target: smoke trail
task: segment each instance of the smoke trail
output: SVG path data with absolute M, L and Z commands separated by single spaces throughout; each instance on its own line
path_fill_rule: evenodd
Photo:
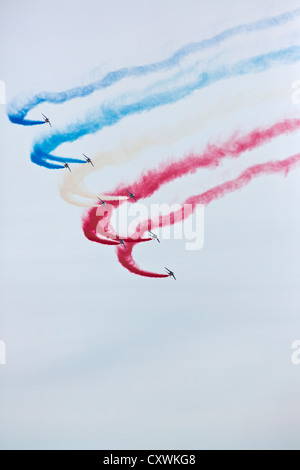
M 129 271 L 134 274 L 146 277 L 155 278 L 165 278 L 169 277 L 168 274 L 155 273 L 141 269 L 138 265 L 134 260 L 132 256 L 132 252 L 135 245 L 135 243 L 131 243 L 126 246 L 123 250 L 119 247 L 116 248 L 117 257 L 121 265 Z
M 188 44 L 178 50 L 168 59 L 142 66 L 126 67 L 108 73 L 102 78 L 87 85 L 72 88 L 63 92 L 54 93 L 46 92 L 42 92 L 32 97 L 20 108 L 17 98 L 8 105 L 8 116 L 11 122 L 23 125 L 30 125 L 43 124 L 45 121 L 35 121 L 26 119 L 27 114 L 35 107 L 44 102 L 59 104 L 77 98 L 88 96 L 97 90 L 109 87 L 126 77 L 139 77 L 149 74 L 170 69 L 179 64 L 181 60 L 190 55 L 218 45 L 227 40 L 243 34 L 248 34 L 276 27 L 293 20 L 300 14 L 300 7 L 277 16 L 265 18 L 251 23 L 238 25 L 225 30 L 210 38 L 197 42 Z
M 84 181 L 93 171 L 98 171 L 108 165 L 119 165 L 125 162 L 136 159 L 144 149 L 157 145 L 170 145 L 188 135 L 194 133 L 211 120 L 219 119 L 226 116 L 240 108 L 250 104 L 259 104 L 264 100 L 272 99 L 277 96 L 290 86 L 290 82 L 278 89 L 269 91 L 266 93 L 243 93 L 239 94 L 227 101 L 219 102 L 214 106 L 210 106 L 200 115 L 192 118 L 186 119 L 170 129 L 166 130 L 157 129 L 145 134 L 136 142 L 132 142 L 128 140 L 122 143 L 115 149 L 105 152 L 100 152 L 92 157 L 93 165 L 81 165 L 72 169 L 72 172 L 66 172 L 60 188 L 60 195 L 66 202 L 83 207 L 90 207 L 94 204 L 85 200 L 92 198 L 93 202 L 100 195 L 91 192 L 83 186 Z M 111 199 L 102 195 L 101 198 Z M 76 198 L 78 197 L 86 199 L 84 200 Z
M 178 161 L 170 161 L 166 163 L 162 163 L 158 168 L 150 170 L 142 174 L 138 180 L 130 185 L 130 190 L 134 193 L 137 200 L 147 198 L 154 194 L 161 186 L 186 175 L 194 173 L 200 168 L 213 168 L 218 166 L 225 157 L 232 157 L 237 158 L 243 153 L 254 149 L 269 142 L 273 139 L 281 135 L 294 132 L 300 129 L 300 119 L 286 119 L 271 126 L 263 129 L 259 128 L 241 137 L 233 136 L 226 142 L 218 146 L 209 144 L 204 152 L 200 155 L 192 153 Z M 126 189 L 129 185 L 119 185 L 115 190 L 110 193 L 113 195 L 119 195 L 126 194 Z
M 86 237 L 91 241 L 107 245 L 118 245 L 117 237 L 115 234 L 113 229 L 110 224 L 110 220 L 112 215 L 111 209 L 106 210 L 106 208 L 98 205 L 97 209 L 95 208 L 83 217 L 82 227 L 84 233 Z M 99 223 L 105 216 L 107 221 L 108 237 L 106 238 L 100 238 L 97 229 Z M 116 209 L 119 205 L 119 201 L 111 201 L 109 208 L 115 208 Z M 103 232 L 105 228 L 103 225 Z M 112 239 L 108 236 L 111 235 Z
M 178 161 L 173 161 L 161 164 L 158 169 L 154 169 L 142 174 L 138 180 L 130 185 L 130 189 L 134 193 L 137 200 L 149 197 L 162 187 L 161 186 L 190 173 L 194 173 L 200 168 L 210 168 L 217 167 L 225 157 L 231 157 L 236 158 L 244 152 L 252 150 L 268 142 L 272 139 L 281 135 L 295 131 L 300 128 L 300 119 L 286 119 L 267 128 L 263 129 L 256 129 L 249 133 L 241 137 L 234 136 L 222 145 L 218 146 L 209 144 L 204 152 L 200 155 L 192 154 Z M 83 230 L 86 237 L 95 242 L 109 244 L 118 244 L 117 237 L 113 232 L 111 235 L 114 241 L 105 239 L 104 242 L 97 234 L 97 225 L 101 219 L 98 208 L 93 207 L 88 211 L 83 220 Z M 133 237 L 124 239 L 129 244 L 126 248 L 122 247 L 122 251 L 117 252 L 126 266 L 131 266 L 130 261 L 131 258 L 130 245 L 146 240 L 141 238 L 137 240 Z M 268 168 L 265 164 L 251 167 L 251 176 L 254 177 L 254 173 L 257 168 L 266 173 Z M 110 193 L 114 196 L 122 194 L 125 190 L 125 185 L 120 185 Z M 181 210 L 177 213 L 171 216 L 174 217 L 173 223 L 183 218 Z M 248 175 L 247 170 L 237 182 L 246 181 Z M 112 202 L 112 207 L 118 208 L 122 201 Z M 147 228 L 154 228 L 153 222 L 147 221 L 146 224 Z M 279 162 L 279 168 L 282 170 L 284 163 Z M 212 193 L 208 192 L 201 196 L 208 196 Z M 225 185 L 218 187 L 219 192 L 222 187 L 227 188 Z M 149 276 L 148 271 L 141 275 Z M 275 166 L 271 161 L 271 170 Z M 190 198 L 185 204 L 191 204 Z M 168 214 L 163 220 L 169 220 Z M 161 277 L 154 274 L 149 277 Z M 144 234 L 142 229 L 139 238 Z M 134 270 L 138 269 L 134 263 Z M 288 160 L 288 164 L 291 165 L 291 160 Z M 107 220 L 110 221 L 111 214 Z M 198 203 L 206 203 L 199 201 Z
M 35 144 L 31 156 L 31 160 L 37 164 L 51 169 L 64 168 L 63 165 L 52 164 L 50 161 L 74 163 L 83 163 L 82 160 L 53 156 L 49 153 L 65 142 L 72 142 L 88 134 L 93 134 L 106 127 L 114 125 L 124 118 L 131 115 L 149 111 L 163 105 L 172 104 L 187 97 L 195 91 L 205 87 L 209 86 L 218 81 L 250 73 L 260 73 L 268 69 L 273 66 L 285 64 L 292 64 L 300 59 L 300 46 L 293 46 L 288 48 L 242 60 L 230 65 L 225 65 L 209 72 L 201 73 L 197 78 L 189 84 L 169 91 L 148 96 L 141 100 L 133 103 L 113 106 L 103 105 L 99 109 L 89 113 L 83 121 L 79 121 L 70 125 L 63 131 L 54 133 L 47 137 L 43 138 Z
M 196 208 L 197 204 L 207 205 L 216 200 L 223 197 L 227 194 L 238 190 L 250 183 L 253 179 L 263 175 L 279 174 L 281 173 L 286 176 L 293 169 L 300 164 L 300 153 L 281 161 L 272 161 L 252 166 L 242 172 L 240 176 L 236 178 L 221 184 L 201 194 L 190 197 L 181 205 L 190 204 L 193 212 Z M 119 262 L 128 270 L 135 274 L 147 277 L 169 277 L 165 275 L 153 273 L 141 269 L 134 260 L 132 256 L 133 249 L 136 243 L 131 243 L 123 250 L 119 247 L 116 248 Z M 152 228 L 161 227 L 178 222 L 183 220 L 184 215 L 184 211 L 181 209 L 172 213 L 170 219 L 170 214 L 160 217 L 154 221 L 150 220 L 145 221 L 139 225 L 139 233 L 141 237 L 150 225 Z
M 111 220 L 114 210 L 116 210 L 123 201 L 122 200 L 118 201 L 112 200 L 114 201 L 109 201 L 109 204 L 105 206 L 97 206 L 97 210 L 94 206 L 93 210 L 87 213 L 83 217 L 82 226 L 85 236 L 91 241 L 106 245 L 119 245 L 119 241 L 121 240 L 121 237 L 115 233 L 115 231 L 111 224 Z M 136 242 L 136 238 L 127 237 L 123 239 L 128 243 Z M 152 238 L 144 238 L 137 241 L 142 242 L 150 241 Z
M 294 132 L 300 129 L 300 119 L 286 119 L 266 128 L 258 128 L 243 136 L 239 137 L 236 134 L 221 145 L 216 145 L 208 144 L 207 148 L 200 154 L 191 153 L 181 160 L 162 163 L 157 169 L 153 169 L 141 174 L 138 180 L 129 185 L 137 200 L 146 198 L 151 196 L 165 184 L 189 174 L 195 173 L 200 168 L 213 168 L 218 166 L 225 157 L 230 157 L 237 158 L 244 152 L 253 150 L 258 147 L 269 142 L 273 139 L 282 135 Z M 125 196 L 128 185 L 121 184 L 114 190 L 110 192 L 110 196 L 104 196 L 107 201 L 111 198 L 129 199 Z M 95 216 L 99 206 L 94 206 L 88 213 L 94 225 L 100 219 Z M 116 208 L 123 201 L 111 202 Z M 91 230 L 95 232 L 95 227 Z

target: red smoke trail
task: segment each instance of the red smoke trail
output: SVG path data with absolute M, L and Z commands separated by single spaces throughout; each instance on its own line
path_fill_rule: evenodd
M 243 152 L 255 149 L 261 145 L 270 142 L 273 138 L 296 131 L 300 128 L 300 119 L 287 119 L 267 128 L 259 128 L 241 137 L 237 137 L 236 134 L 223 144 L 218 146 L 209 144 L 204 152 L 199 155 L 193 153 L 181 160 L 177 161 L 171 161 L 162 164 L 156 169 L 150 170 L 142 175 L 137 181 L 130 185 L 130 191 L 134 193 L 136 199 L 147 198 L 157 191 L 161 186 L 185 175 L 196 172 L 200 168 L 208 168 L 217 167 L 225 157 L 239 157 Z M 90 240 L 98 243 L 118 246 L 117 252 L 119 260 L 125 267 L 135 273 L 151 277 L 165 277 L 167 276 L 140 270 L 132 259 L 131 254 L 134 245 L 137 243 L 151 240 L 150 238 L 144 239 L 128 238 L 124 238 L 124 241 L 129 242 L 125 249 L 119 245 L 119 237 L 114 233 L 112 228 L 109 223 L 112 213 L 105 219 L 107 231 L 105 236 L 101 229 L 101 237 L 97 232 L 97 227 L 103 225 L 102 215 L 99 216 L 99 206 L 90 209 L 83 219 L 83 229 L 86 237 Z M 127 195 L 126 190 L 129 185 L 121 185 L 114 191 L 110 191 L 111 195 L 116 196 L 124 194 Z M 240 184 L 234 180 L 220 186 L 226 193 L 228 184 Z M 113 201 L 109 204 L 115 209 L 123 202 L 121 201 Z M 153 221 L 148 221 L 148 225 L 146 229 L 155 227 Z M 201 195 L 202 198 L 211 196 L 211 190 Z M 170 222 L 170 215 L 168 214 L 161 222 L 163 227 L 163 220 Z M 178 219 L 182 220 L 181 213 L 171 215 Z M 186 201 L 186 205 L 191 203 L 191 197 Z M 253 171 L 261 166 L 251 167 Z M 208 202 L 200 202 L 197 203 L 207 204 Z M 270 162 L 273 164 L 277 162 Z
M 85 236 L 91 241 L 107 245 L 120 245 L 118 241 L 122 238 L 115 233 L 113 228 L 110 223 L 113 211 L 119 207 L 125 200 L 115 201 L 107 201 L 106 205 L 101 205 L 91 208 L 83 218 L 82 226 Z M 152 240 L 151 238 L 146 238 L 137 240 L 136 238 L 124 237 L 123 239 L 125 243 L 144 242 Z
M 285 177 L 296 165 L 300 164 L 300 153 L 281 161 L 270 161 L 266 163 L 259 164 L 252 166 L 247 169 L 238 177 L 215 187 L 201 194 L 193 196 L 187 199 L 182 205 L 190 203 L 192 211 L 196 210 L 197 204 L 207 205 L 213 201 L 225 196 L 227 194 L 240 189 L 248 184 L 255 178 L 262 175 L 267 175 L 279 173 L 284 173 Z M 133 249 L 136 243 L 131 243 L 123 252 L 118 246 L 117 253 L 119 261 L 126 269 L 135 274 L 150 277 L 167 277 L 169 276 L 149 272 L 141 269 L 133 259 L 132 254 Z M 184 211 L 181 209 L 173 213 L 170 221 L 170 215 L 160 216 L 157 220 L 153 221 L 147 220 L 140 224 L 140 236 L 147 230 L 150 221 L 152 228 L 166 226 L 166 224 L 173 224 L 184 218 Z
M 199 155 L 192 153 L 186 157 L 178 161 L 170 161 L 166 163 L 162 163 L 157 169 L 152 169 L 141 175 L 138 181 L 130 185 L 130 191 L 134 193 L 136 199 L 141 199 L 149 197 L 157 191 L 161 186 L 185 175 L 194 173 L 200 168 L 213 168 L 219 166 L 223 158 L 228 157 L 238 158 L 243 152 L 252 150 L 264 144 L 281 135 L 290 133 L 300 129 L 300 119 L 287 119 L 266 128 L 259 128 L 239 138 L 236 134 L 226 142 L 219 146 L 209 144 L 204 152 Z M 127 195 L 126 190 L 128 186 L 122 184 L 109 194 L 116 196 L 119 195 Z
M 259 128 L 241 137 L 232 137 L 222 145 L 218 146 L 209 144 L 204 152 L 200 155 L 192 154 L 178 161 L 173 161 L 161 164 L 158 169 L 154 169 L 142 174 L 138 180 L 129 187 L 137 199 L 145 198 L 150 196 L 155 192 L 164 184 L 190 173 L 194 173 L 200 168 L 217 167 L 226 156 L 237 157 L 243 152 L 252 150 L 261 145 L 269 142 L 274 138 L 300 129 L 300 119 L 287 119 L 267 128 Z M 100 207 L 90 209 L 83 219 L 83 229 L 86 237 L 92 241 L 108 244 L 118 244 L 108 240 L 104 241 L 100 241 L 96 233 L 96 230 L 99 219 L 98 211 Z M 115 197 L 123 193 L 127 195 L 126 190 L 128 186 L 121 185 L 109 193 Z M 113 201 L 109 204 L 117 208 L 121 203 L 121 201 Z
M 147 277 L 158 278 L 163 278 L 170 277 L 166 274 L 155 273 L 143 270 L 139 267 L 132 257 L 132 251 L 134 247 L 138 241 L 135 243 L 131 243 L 127 245 L 125 249 L 120 246 L 116 248 L 118 258 L 121 265 L 131 272 L 135 274 Z
M 97 233 L 97 229 L 99 222 L 102 218 L 106 217 L 107 223 L 106 225 L 102 227 L 103 231 L 106 229 L 111 230 L 107 232 L 108 237 L 112 233 L 112 229 L 109 223 L 112 214 L 110 210 L 106 210 L 106 205 L 99 205 L 98 207 L 94 207 L 85 214 L 83 218 L 82 226 L 85 236 L 91 241 L 107 245 L 118 245 L 119 243 L 116 236 L 114 241 L 108 238 L 99 238 L 99 235 Z M 111 201 L 108 207 L 110 208 L 112 206 L 116 209 L 119 205 L 119 201 Z

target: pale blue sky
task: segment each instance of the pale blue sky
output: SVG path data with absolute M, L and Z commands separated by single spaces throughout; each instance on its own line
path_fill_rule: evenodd
M 160 271 L 164 265 L 174 268 L 179 281 L 147 279 L 132 275 L 119 265 L 113 249 L 96 245 L 85 239 L 81 229 L 81 209 L 66 203 L 58 196 L 62 174 L 33 165 L 29 157 L 32 143 L 45 129 L 16 127 L 8 121 L 4 105 L 0 105 L 1 141 L 1 308 L 0 339 L 7 343 L 7 365 L 0 365 L 0 448 L 5 449 L 132 449 L 299 448 L 300 422 L 299 417 L 300 367 L 291 364 L 292 342 L 300 337 L 300 309 L 299 288 L 300 268 L 299 169 L 287 177 L 273 176 L 258 179 L 241 191 L 211 204 L 205 211 L 205 245 L 200 252 L 185 251 L 183 241 L 171 241 L 139 247 L 135 250 L 137 262 L 143 267 Z M 298 1 L 231 1 L 167 0 L 57 1 L 0 1 L 0 78 L 6 81 L 8 101 L 20 92 L 63 89 L 116 67 L 146 63 L 164 58 L 184 44 L 211 36 L 228 27 L 281 13 L 299 6 Z M 254 103 L 240 108 L 225 118 L 211 119 L 195 134 L 166 148 L 144 151 L 139 160 L 119 167 L 106 168 L 92 179 L 91 185 L 106 189 L 171 155 L 179 157 L 191 149 L 203 149 L 208 139 L 225 138 L 238 128 L 246 131 L 256 125 L 299 114 L 300 107 L 291 102 L 291 83 L 300 78 L 299 65 L 272 70 L 263 76 L 248 76 L 218 84 L 175 108 L 177 116 L 184 118 L 191 110 L 206 109 L 247 90 L 270 95 L 264 104 Z M 226 166 L 216 175 L 204 172 L 165 188 L 160 194 L 166 201 L 215 184 L 253 163 L 273 158 L 285 158 L 299 151 L 299 135 L 291 135 L 275 142 L 239 163 Z M 133 139 L 145 128 L 161 127 L 176 120 L 171 108 L 140 118 L 133 118 L 92 138 L 65 147 L 61 152 L 85 148 L 95 153 L 103 146 L 108 148 L 129 132 Z M 251 39 L 242 38 L 214 51 L 214 60 L 235 60 L 246 54 L 299 41 L 289 25 Z M 58 126 L 95 103 L 103 95 L 98 94 L 82 103 L 78 100 L 68 106 L 42 105 L 30 115 L 46 112 Z

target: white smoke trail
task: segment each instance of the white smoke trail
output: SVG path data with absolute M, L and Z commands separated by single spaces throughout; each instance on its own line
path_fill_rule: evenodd
M 116 148 L 103 152 L 99 152 L 92 157 L 94 167 L 87 164 L 75 168 L 66 174 L 61 184 L 60 193 L 61 197 L 67 202 L 80 207 L 93 207 L 98 196 L 104 200 L 115 200 L 119 198 L 115 196 L 111 197 L 91 192 L 84 186 L 85 179 L 95 171 L 98 171 L 109 165 L 120 165 L 138 158 L 142 151 L 148 147 L 159 146 L 166 146 L 178 141 L 188 135 L 194 134 L 210 121 L 216 120 L 228 116 L 229 114 L 249 105 L 260 104 L 264 101 L 273 100 L 274 98 L 284 94 L 289 85 L 284 84 L 274 90 L 270 90 L 261 92 L 261 90 L 243 93 L 241 93 L 232 98 L 222 101 L 207 109 L 198 116 L 186 119 L 170 129 L 164 130 L 158 129 L 144 134 L 136 142 L 128 141 L 124 141 Z M 120 197 L 120 199 L 128 199 L 125 197 Z

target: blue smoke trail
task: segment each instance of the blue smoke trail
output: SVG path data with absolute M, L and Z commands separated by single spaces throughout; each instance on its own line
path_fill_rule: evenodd
M 48 102 L 56 104 L 63 103 L 71 99 L 84 97 L 90 95 L 96 90 L 109 87 L 126 77 L 139 77 L 151 73 L 162 71 L 176 66 L 181 60 L 189 55 L 217 45 L 224 41 L 242 34 L 247 34 L 278 26 L 292 20 L 300 14 L 300 8 L 298 8 L 274 17 L 266 18 L 246 24 L 237 25 L 222 32 L 208 39 L 186 45 L 177 51 L 168 59 L 142 66 L 138 66 L 123 68 L 107 73 L 103 78 L 88 85 L 73 88 L 66 91 L 57 93 L 41 92 L 30 99 L 22 108 L 18 108 L 17 104 L 13 101 L 9 104 L 7 113 L 10 121 L 17 124 L 26 125 L 44 124 L 44 121 L 34 121 L 25 119 L 29 111 L 38 105 L 44 102 Z
M 32 162 L 52 169 L 63 168 L 63 166 L 50 162 L 86 163 L 82 160 L 58 157 L 50 154 L 55 148 L 66 142 L 72 142 L 88 134 L 95 133 L 105 127 L 114 125 L 127 116 L 138 113 L 151 110 L 160 106 L 174 103 L 186 97 L 195 91 L 213 84 L 218 81 L 250 73 L 261 73 L 273 66 L 293 63 L 300 60 L 300 46 L 293 46 L 288 48 L 241 60 L 234 64 L 230 65 L 225 65 L 210 72 L 201 73 L 194 81 L 187 85 L 182 86 L 166 92 L 153 94 L 144 98 L 139 101 L 123 105 L 109 106 L 103 105 L 98 109 L 89 114 L 84 120 L 69 125 L 65 131 L 60 131 L 43 138 L 35 144 L 31 156 Z

